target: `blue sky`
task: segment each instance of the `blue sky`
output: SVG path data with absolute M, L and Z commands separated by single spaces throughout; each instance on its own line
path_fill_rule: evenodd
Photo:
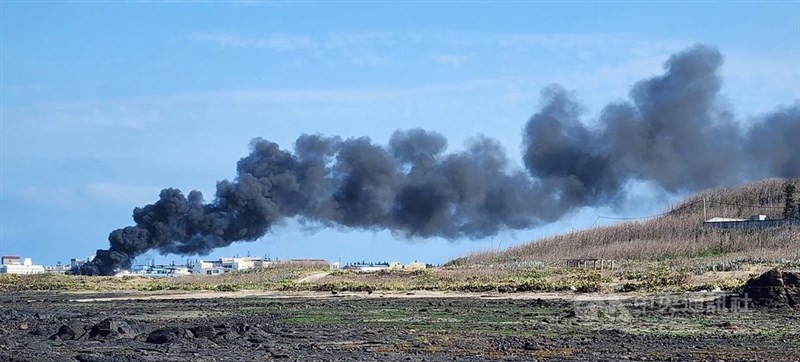
M 668 56 L 698 42 L 716 46 L 725 56 L 723 93 L 745 128 L 750 118 L 800 99 L 800 2 L 636 2 L 302 3 L 228 2 L 219 3 L 0 2 L 0 88 L 1 96 L 0 163 L 0 253 L 29 256 L 44 264 L 92 255 L 97 248 L 107 248 L 108 231 L 131 224 L 131 209 L 155 201 L 161 188 L 199 189 L 209 198 L 218 180 L 235 177 L 235 161 L 247 154 L 249 139 L 262 136 L 288 149 L 301 133 L 370 137 L 383 144 L 395 130 L 421 127 L 447 135 L 450 150 L 456 150 L 479 133 L 500 141 L 519 168 L 521 128 L 537 107 L 540 88 L 556 82 L 575 92 L 584 106 L 584 122 L 591 123 L 605 103 L 626 99 L 632 83 L 660 73 Z M 590 226 L 598 215 L 636 216 L 656 213 L 679 198 L 636 184 L 629 201 L 611 208 L 582 210 L 558 222 L 537 229 L 507 232 L 486 240 L 406 240 L 386 232 L 304 229 L 291 220 L 258 241 L 216 250 L 212 256 L 252 253 L 283 258 L 316 257 L 331 259 L 443 262 L 473 250 L 504 247 L 546 235 Z M 186 257 L 150 255 L 160 260 L 182 260 Z

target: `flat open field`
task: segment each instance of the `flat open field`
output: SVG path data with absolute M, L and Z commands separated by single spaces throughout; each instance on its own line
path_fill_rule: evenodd
M 793 310 L 743 308 L 743 303 L 730 294 L 700 293 L 666 294 L 651 296 L 629 294 L 483 294 L 420 292 L 387 294 L 361 292 L 357 293 L 223 292 L 181 294 L 121 293 L 12 292 L 0 296 L 0 361 L 243 361 L 252 360 L 313 361 L 529 361 L 533 360 L 556 361 L 611 360 L 800 361 L 800 315 Z

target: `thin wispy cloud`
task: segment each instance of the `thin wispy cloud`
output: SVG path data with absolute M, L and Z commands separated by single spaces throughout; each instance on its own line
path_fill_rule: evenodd
M 262 35 L 258 35 L 224 32 L 204 32 L 196 33 L 190 37 L 197 40 L 207 41 L 244 47 L 258 47 L 263 44 L 269 44 L 277 40 L 289 39 L 308 46 L 313 44 L 315 48 L 338 50 L 379 46 L 389 46 L 412 45 L 432 41 L 437 42 L 441 41 L 441 35 L 435 34 L 404 32 L 378 31 L 363 31 L 361 32 L 346 32 L 315 34 L 297 33 L 293 34 L 281 33 L 274 33 Z
M 28 186 L 18 192 L 18 196 L 22 199 L 39 205 L 61 209 L 73 209 L 87 206 L 86 199 L 81 196 L 80 192 L 71 187 L 65 186 Z
M 355 55 L 350 58 L 350 62 L 356 65 L 369 66 L 377 66 L 384 65 L 390 62 L 390 59 L 386 57 L 374 54 L 368 54 L 364 55 Z
M 146 128 L 152 124 L 163 121 L 163 116 L 158 109 L 143 107 L 136 103 L 136 97 L 112 100 L 96 100 L 63 101 L 37 104 L 31 107 L 20 107 L 12 106 L 7 109 L 8 116 L 41 130 L 58 130 L 88 127 L 92 128 L 137 130 Z
M 243 48 L 264 49 L 276 51 L 294 51 L 314 49 L 318 47 L 318 43 L 310 37 L 301 35 L 272 34 L 265 37 L 253 38 L 230 34 L 220 33 L 211 33 L 209 34 L 196 34 L 191 36 L 192 39 L 211 43 L 220 46 L 226 47 Z
M 312 62 L 334 63 L 338 60 L 355 66 L 398 65 L 418 60 L 420 51 L 428 51 L 427 60 L 441 65 L 462 66 L 467 59 L 465 53 L 472 54 L 470 61 L 477 64 L 498 57 L 520 61 L 536 61 L 538 55 L 557 56 L 593 63 L 603 59 L 629 59 L 633 57 L 665 56 L 684 48 L 693 42 L 682 40 L 655 40 L 635 34 L 621 33 L 502 33 L 454 31 L 442 32 L 408 32 L 371 31 L 318 34 L 288 33 L 278 33 L 259 35 L 224 32 L 202 32 L 191 35 L 189 39 L 224 47 L 275 51 L 280 52 L 306 52 Z
M 320 49 L 335 50 L 370 47 L 383 47 L 414 46 L 422 44 L 431 44 L 447 47 L 482 47 L 516 49 L 528 49 L 571 50 L 591 48 L 604 49 L 611 51 L 623 48 L 630 48 L 632 43 L 639 42 L 649 47 L 673 49 L 686 42 L 670 42 L 646 40 L 632 34 L 610 33 L 498 33 L 468 32 L 444 32 L 440 33 L 371 31 L 372 32 L 352 32 L 320 34 L 295 34 L 277 33 L 262 35 L 253 35 L 224 32 L 202 32 L 191 35 L 191 39 L 223 46 L 260 49 L 293 50 Z
M 283 88 L 261 89 L 226 89 L 203 92 L 185 92 L 155 96 L 141 96 L 102 100 L 85 100 L 39 104 L 31 108 L 8 108 L 6 114 L 38 129 L 55 130 L 79 127 L 90 127 L 108 129 L 145 129 L 179 116 L 181 109 L 227 110 L 236 109 L 238 114 L 249 113 L 256 115 L 268 105 L 279 106 L 283 108 L 313 106 L 321 112 L 339 107 L 370 107 L 372 103 L 401 104 L 414 101 L 420 107 L 434 103 L 441 107 L 458 99 L 466 99 L 476 94 L 503 99 L 513 104 L 533 104 L 537 98 L 539 89 L 555 81 L 570 89 L 576 89 L 590 107 L 625 98 L 633 82 L 660 73 L 667 55 L 661 54 L 662 47 L 651 47 L 653 54 L 645 54 L 618 62 L 579 69 L 555 70 L 510 76 L 482 77 L 451 82 L 422 84 L 402 87 L 341 87 L 302 89 Z M 722 94 L 729 94 L 747 106 L 742 108 L 758 113 L 773 107 L 775 94 L 793 94 L 784 100 L 789 103 L 800 97 L 800 73 L 795 66 L 800 60 L 789 57 L 760 57 L 750 54 L 741 57 L 734 52 L 727 57 L 727 64 L 722 68 L 727 82 Z M 353 56 L 349 61 L 371 66 L 384 65 L 391 60 L 375 55 Z M 443 54 L 429 59 L 450 66 L 467 67 L 462 57 Z M 757 88 L 762 99 L 757 102 L 742 98 L 740 93 Z
M 107 182 L 96 182 L 86 186 L 84 192 L 88 195 L 96 200 L 108 203 L 122 205 L 132 205 L 141 204 L 145 202 L 149 202 L 159 192 L 160 188 L 137 185 L 124 184 Z
M 80 209 L 99 203 L 110 205 L 124 206 L 142 204 L 149 201 L 159 193 L 160 188 L 136 185 L 106 182 L 96 182 L 81 186 L 50 185 L 44 186 L 28 186 L 8 196 L 15 196 L 40 206 L 51 208 L 70 210 Z
M 433 61 L 440 64 L 444 65 L 453 66 L 460 66 L 465 62 L 467 58 L 463 56 L 451 54 L 435 54 L 428 57 Z

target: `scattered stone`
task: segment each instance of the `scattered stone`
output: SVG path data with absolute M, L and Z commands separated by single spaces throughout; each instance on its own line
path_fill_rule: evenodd
M 271 352 L 271 357 L 277 359 L 285 359 L 291 357 L 287 354 L 278 352 Z
M 74 326 L 66 325 L 62 325 L 57 332 L 49 337 L 52 340 L 71 340 L 76 339 L 85 333 L 82 327 L 78 331 Z
M 210 340 L 215 338 L 217 333 L 214 326 L 203 325 L 205 326 L 199 326 L 188 329 L 197 337 L 200 338 L 206 338 Z
M 149 334 L 146 340 L 147 343 L 160 344 L 171 343 L 183 339 L 189 339 L 196 338 L 192 331 L 184 328 L 174 327 L 169 327 L 167 328 L 157 329 Z
M 83 353 L 76 356 L 75 359 L 80 362 L 110 362 L 115 360 L 114 358 L 98 353 Z
M 5 349 L 13 347 L 15 347 L 19 344 L 11 338 L 5 337 L 0 337 L 0 349 Z
M 0 320 L 17 320 L 24 319 L 25 315 L 25 314 L 13 309 L 7 309 L 0 312 Z
M 140 334 L 144 333 L 146 329 L 140 322 L 134 320 L 122 319 L 107 318 L 91 327 L 89 334 L 89 339 L 116 338 L 133 338 Z

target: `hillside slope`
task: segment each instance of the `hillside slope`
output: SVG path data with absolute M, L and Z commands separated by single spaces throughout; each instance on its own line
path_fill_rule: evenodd
M 537 261 L 549 262 L 571 258 L 628 259 L 656 259 L 676 257 L 690 257 L 736 254 L 758 257 L 797 256 L 800 249 L 800 228 L 784 227 L 759 230 L 732 230 L 704 229 L 704 199 L 707 218 L 715 217 L 748 218 L 752 215 L 764 214 L 771 218 L 782 218 L 784 203 L 784 191 L 785 179 L 771 179 L 732 188 L 708 190 L 689 197 L 668 210 L 661 216 L 645 220 L 626 222 L 614 225 L 593 227 L 585 230 L 556 235 L 509 248 L 498 252 L 487 251 L 474 253 L 462 259 L 468 264 Z

